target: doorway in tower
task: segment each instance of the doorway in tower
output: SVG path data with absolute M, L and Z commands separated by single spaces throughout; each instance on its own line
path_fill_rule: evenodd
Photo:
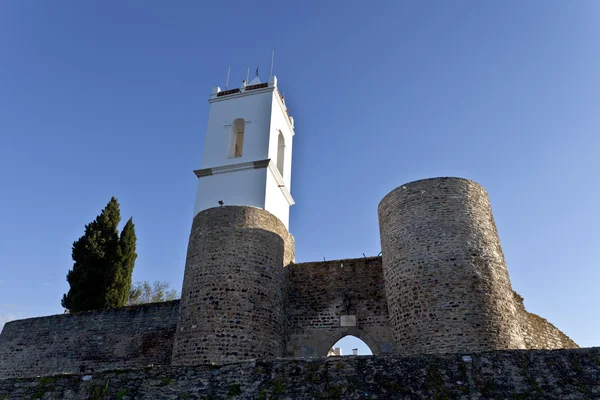
M 355 336 L 351 335 L 346 335 L 333 344 L 327 354 L 327 356 L 336 356 L 367 355 L 373 355 L 373 353 L 367 344 L 362 340 Z

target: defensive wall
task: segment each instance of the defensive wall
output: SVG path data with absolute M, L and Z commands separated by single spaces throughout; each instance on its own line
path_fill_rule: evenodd
M 179 311 L 179 300 L 169 302 L 148 304 L 101 311 L 94 311 L 12 321 L 6 324 L 0 336 L 0 379 L 50 375 L 57 373 L 77 373 L 82 365 L 89 372 L 92 368 L 96 372 L 119 368 L 142 368 L 152 365 L 170 365 L 175 331 Z M 287 357 L 323 357 L 331 346 L 343 336 L 352 335 L 362 339 L 375 355 L 390 353 L 391 329 L 387 323 L 388 313 L 383 288 L 384 284 L 381 257 L 364 258 L 293 264 L 288 267 L 287 334 Z M 578 347 L 570 338 L 546 320 L 525 310 L 520 296 L 515 293 L 515 300 L 518 304 L 518 320 L 523 331 L 527 349 L 554 349 Z M 340 318 L 345 315 L 356 315 L 356 326 L 341 326 Z
M 245 359 L 269 359 L 281 357 L 322 357 L 337 340 L 346 335 L 354 335 L 363 340 L 375 355 L 390 353 L 404 355 L 476 352 L 507 349 L 549 349 L 578 347 L 574 342 L 544 319 L 526 311 L 519 296 L 513 293 L 487 193 L 478 183 L 460 178 L 435 178 L 408 183 L 390 192 L 381 202 L 378 209 L 383 257 L 377 257 L 294 264 L 294 239 L 279 219 L 263 209 L 245 206 L 222 206 L 201 211 L 195 216 L 190 235 L 181 301 L 109 310 L 28 319 L 7 323 L 0 335 L 0 379 L 93 369 L 136 368 L 151 365 L 179 365 L 222 364 Z
M 468 354 L 425 355 L 405 357 L 397 355 L 345 357 L 334 357 L 315 359 L 251 360 L 217 366 L 159 366 L 130 370 L 117 370 L 91 374 L 73 374 L 21 379 L 0 379 L 0 398 L 5 400 L 42 399 L 84 400 L 117 399 L 123 400 L 144 399 L 380 399 L 428 400 L 435 399 L 489 400 L 494 399 L 528 400 L 555 399 L 587 400 L 600 398 L 600 348 L 564 350 L 506 350 Z
M 173 340 L 179 308 L 179 300 L 161 303 L 148 304 L 107 310 L 55 315 L 46 317 L 17 320 L 6 323 L 0 335 L 0 378 L 35 376 L 65 372 L 72 373 L 78 372 L 82 366 L 86 371 L 120 368 L 132 368 L 141 367 L 151 364 L 169 364 L 172 352 Z

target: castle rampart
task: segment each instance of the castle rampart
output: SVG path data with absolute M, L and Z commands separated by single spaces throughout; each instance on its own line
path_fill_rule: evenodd
M 284 265 L 293 259 L 293 239 L 281 221 L 267 211 L 254 207 L 226 206 L 200 211 L 194 219 L 189 242 L 180 309 L 172 360 L 174 364 L 194 364 L 233 361 L 240 359 L 281 357 L 284 352 L 285 338 L 284 295 Z
M 144 368 L 150 365 L 170 365 L 176 323 L 179 310 L 179 300 L 170 302 L 139 305 L 103 311 L 93 311 L 13 321 L 6 324 L 0 336 L 0 379 L 78 372 L 80 366 L 85 365 L 88 371 L 93 368 L 96 372 L 118 368 Z M 288 301 L 287 357 L 323 357 L 322 349 L 328 349 L 344 334 L 356 335 L 368 344 L 374 354 L 384 354 L 390 349 L 391 331 L 386 323 L 388 319 L 380 257 L 363 258 L 295 264 L 288 266 L 288 291 L 297 295 Z M 544 319 L 526 311 L 519 296 L 515 294 L 518 312 L 517 318 L 524 333 L 527 349 L 554 349 L 578 347 L 570 338 Z M 356 326 L 342 327 L 339 323 L 339 315 L 345 314 L 344 308 L 345 292 L 351 292 L 351 311 L 356 313 Z M 353 272 L 360 274 L 361 279 L 354 279 Z M 315 292 L 308 291 L 312 286 Z
M 517 319 L 512 289 L 498 235 L 486 191 L 475 182 L 458 178 L 433 178 L 405 184 L 390 192 L 381 202 L 378 209 L 382 247 L 383 271 L 393 336 L 394 353 L 411 354 L 517 349 L 525 347 Z
M 116 368 L 141 368 L 151 365 L 184 365 L 226 362 L 254 358 L 297 357 L 321 357 L 341 336 L 354 335 L 366 342 L 374 354 L 461 353 L 514 348 L 551 349 L 578 347 L 573 341 L 546 320 L 526 311 L 519 296 L 512 291 L 487 196 L 483 188 L 472 181 L 454 178 L 440 178 L 409 183 L 393 191 L 383 199 L 379 208 L 383 256 L 294 264 L 293 237 L 274 215 L 256 207 L 226 206 L 202 211 L 195 216 L 191 232 L 181 302 L 177 301 L 13 321 L 6 324 L 0 336 L 0 379 L 61 373 L 76 373 L 82 367 L 98 371 Z
M 56 373 L 77 373 L 82 366 L 84 371 L 142 367 L 152 364 L 169 364 L 172 352 L 173 340 L 179 308 L 179 301 L 170 301 L 98 311 L 92 311 L 18 320 L 6 323 L 0 335 L 0 378 L 46 375 Z

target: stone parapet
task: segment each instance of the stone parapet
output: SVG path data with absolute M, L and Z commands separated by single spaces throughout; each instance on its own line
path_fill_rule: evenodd
M 118 370 L 88 375 L 62 375 L 21 379 L 0 380 L 0 398 L 5 400 L 40 399 L 82 400 L 87 399 L 289 399 L 300 400 L 325 399 L 397 399 L 401 400 L 458 399 L 520 399 L 524 400 L 553 399 L 587 400 L 600 398 L 600 348 L 571 350 L 518 350 L 463 354 L 426 355 L 409 357 L 387 356 L 332 357 L 313 360 L 291 359 L 269 360 L 251 360 L 219 366 L 208 365 L 159 367 L 130 370 Z

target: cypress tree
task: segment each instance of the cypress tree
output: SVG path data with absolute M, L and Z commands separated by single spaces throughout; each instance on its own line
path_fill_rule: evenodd
M 62 297 L 61 305 L 72 312 L 117 307 L 125 305 L 127 301 L 127 294 L 123 301 L 120 286 L 126 284 L 128 294 L 131 277 L 131 273 L 136 256 L 135 251 L 135 234 L 132 219 L 129 220 L 120 239 L 117 227 L 121 219 L 119 205 L 113 196 L 107 205 L 96 219 L 86 226 L 84 235 L 73 244 L 72 257 L 74 262 L 73 269 L 68 271 L 67 280 L 70 285 L 69 292 Z
M 135 230 L 132 218 L 130 218 L 125 225 L 120 236 L 117 249 L 117 256 L 115 264 L 115 269 L 113 274 L 113 278 L 107 298 L 109 303 L 108 308 L 127 306 L 131 284 L 132 273 L 137 256 L 136 251 L 136 239 Z

